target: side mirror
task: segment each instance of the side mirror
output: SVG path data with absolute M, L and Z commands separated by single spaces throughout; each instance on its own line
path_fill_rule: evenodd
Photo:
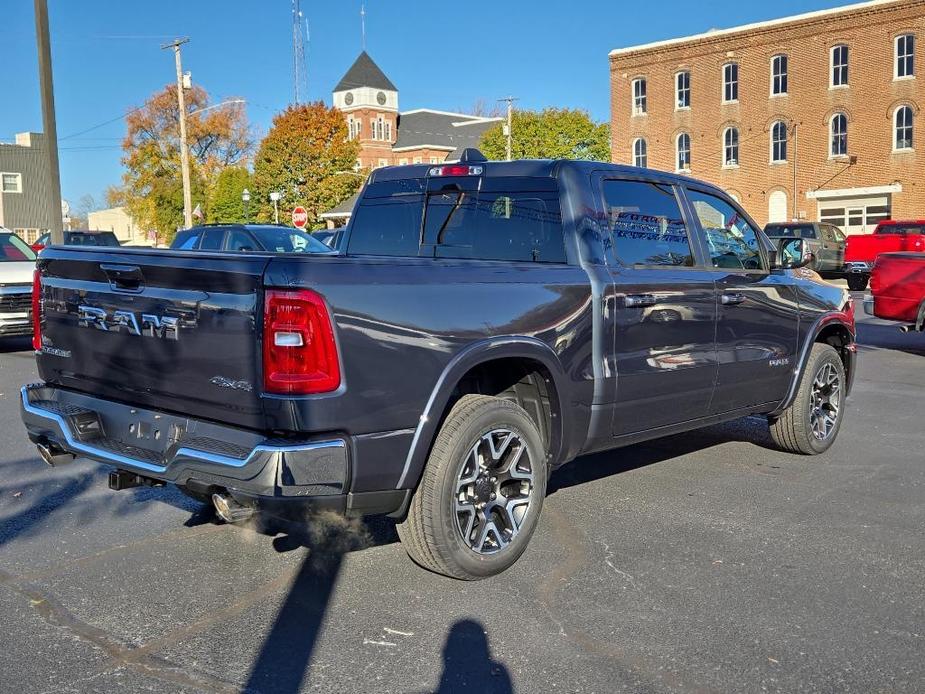
M 795 269 L 805 267 L 814 263 L 816 258 L 802 238 L 792 238 L 790 239 L 781 239 L 779 242 L 774 267 L 785 269 Z

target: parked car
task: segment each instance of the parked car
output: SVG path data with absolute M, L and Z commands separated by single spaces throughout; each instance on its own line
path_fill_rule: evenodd
M 343 237 L 345 227 L 341 227 L 336 229 L 323 229 L 318 231 L 312 232 L 312 237 L 333 249 L 337 249 L 340 241 Z
M 830 278 L 843 276 L 846 241 L 844 234 L 835 225 L 815 222 L 793 222 L 791 223 L 773 223 L 766 225 L 765 232 L 773 243 L 778 243 L 784 239 L 802 239 L 802 244 L 814 257 L 811 267 L 822 276 Z M 796 247 L 795 243 L 789 246 Z
M 117 247 L 121 245 L 118 239 L 114 233 L 110 231 L 81 230 L 79 231 L 64 231 L 64 245 Z M 38 238 L 32 246 L 33 250 L 38 253 L 51 243 L 51 233 L 45 233 Z
M 925 327 L 925 253 L 905 252 L 907 253 L 882 253 L 875 260 L 870 281 L 871 297 L 865 300 L 865 309 L 868 314 L 884 319 L 903 322 L 902 331 L 923 331 Z
M 862 291 L 866 288 L 875 261 L 881 253 L 910 251 L 915 252 L 925 251 L 925 220 L 887 220 L 877 224 L 872 234 L 855 235 L 849 236 L 845 255 L 848 284 L 851 290 Z
M 767 417 L 774 440 L 783 450 L 810 455 L 826 451 L 837 438 L 855 371 L 854 309 L 847 291 L 784 264 L 763 232 L 731 197 L 714 185 L 663 172 L 598 162 L 558 161 L 489 162 L 470 149 L 457 164 L 386 167 L 373 171 L 361 194 L 339 254 L 213 253 L 122 248 L 92 253 L 65 247 L 50 248 L 39 261 L 42 344 L 37 360 L 41 382 L 22 388 L 22 415 L 29 437 L 52 465 L 79 456 L 110 464 L 112 489 L 168 482 L 213 505 L 230 522 L 261 512 L 326 508 L 354 515 L 391 514 L 410 557 L 431 570 L 466 580 L 497 574 L 517 561 L 535 530 L 552 470 L 580 456 L 753 414 Z M 712 251 L 706 237 L 728 237 Z
M 32 292 L 36 255 L 26 243 L 11 231 L 0 227 L 0 337 L 32 334 Z
M 220 250 L 242 252 L 253 251 L 287 253 L 331 253 L 332 249 L 309 234 L 296 228 L 279 225 L 205 224 L 178 232 L 169 248 L 185 250 Z

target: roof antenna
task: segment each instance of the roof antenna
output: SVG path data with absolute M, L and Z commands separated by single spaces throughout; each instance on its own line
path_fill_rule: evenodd
M 366 15 L 365 6 L 365 2 L 361 2 L 361 11 L 360 9 L 361 25 L 362 51 L 366 52 L 366 28 L 365 19 Z

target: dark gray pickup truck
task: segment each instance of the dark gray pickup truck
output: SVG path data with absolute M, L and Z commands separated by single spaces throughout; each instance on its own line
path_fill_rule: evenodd
M 458 578 L 475 579 L 498 573 L 517 561 L 537 525 L 550 472 L 581 454 L 613 448 L 748 415 L 765 415 L 780 448 L 810 455 L 826 450 L 837 436 L 855 369 L 854 314 L 849 296 L 805 268 L 781 267 L 777 251 L 737 203 L 716 187 L 678 176 L 606 163 L 559 161 L 489 162 L 470 150 L 457 165 L 383 167 L 369 177 L 338 255 L 48 247 L 38 262 L 35 340 L 41 382 L 22 388 L 22 416 L 29 435 L 49 464 L 83 456 L 112 466 L 111 488 L 172 482 L 192 496 L 212 502 L 225 520 L 315 506 L 353 514 L 392 514 L 411 558 L 427 568 Z

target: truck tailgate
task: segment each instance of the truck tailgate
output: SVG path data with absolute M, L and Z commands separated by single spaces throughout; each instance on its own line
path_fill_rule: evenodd
M 37 263 L 42 275 L 43 328 L 42 348 L 37 357 L 40 375 L 47 383 L 127 403 L 254 428 L 262 428 L 260 321 L 262 314 L 261 281 L 269 256 L 246 254 L 211 254 L 148 249 L 87 250 L 49 247 Z

